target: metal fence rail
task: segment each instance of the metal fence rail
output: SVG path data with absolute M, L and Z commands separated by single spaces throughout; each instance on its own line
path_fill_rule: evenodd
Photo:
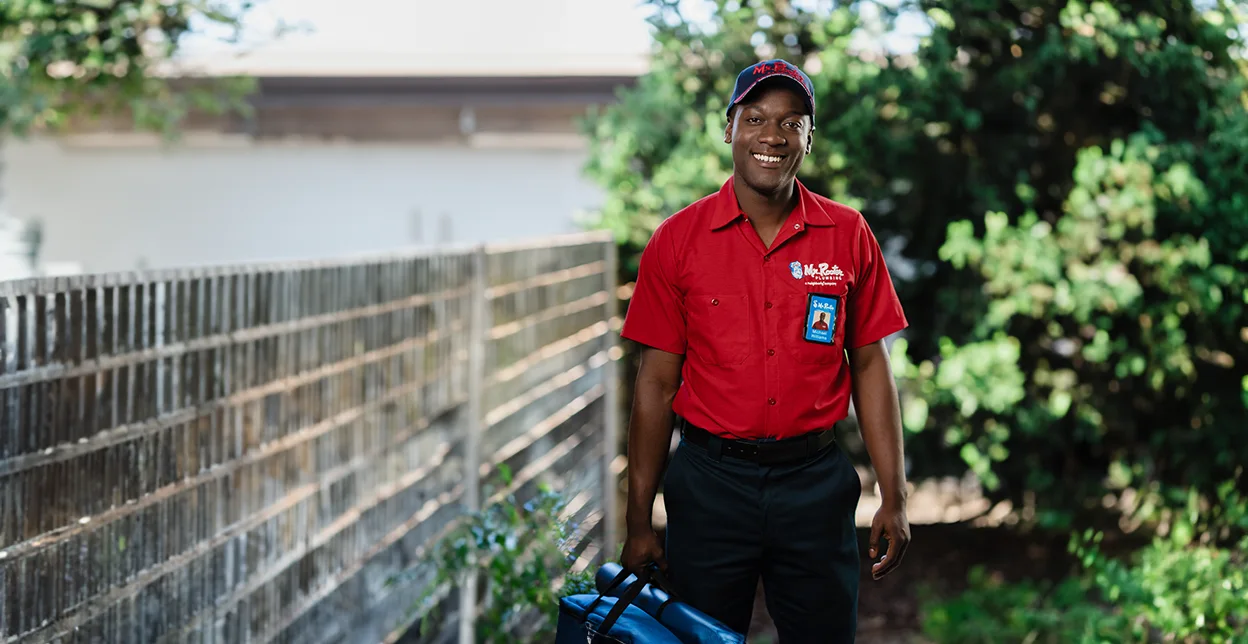
M 516 473 L 512 488 L 523 493 L 540 479 L 566 490 L 584 532 L 581 567 L 612 546 L 603 520 L 614 515 L 613 494 L 604 494 L 616 439 L 614 392 L 614 247 L 608 237 L 578 234 L 524 246 L 500 246 L 338 263 L 324 262 L 0 282 L 0 641 L 157 642 L 378 641 L 395 628 L 422 588 L 416 583 L 388 587 L 385 580 L 423 550 L 461 511 L 483 504 L 481 483 L 504 463 Z M 470 592 L 460 607 L 474 614 Z

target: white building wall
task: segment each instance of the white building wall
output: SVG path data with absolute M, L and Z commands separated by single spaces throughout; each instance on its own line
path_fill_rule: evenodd
M 43 263 L 77 263 L 83 271 L 92 272 L 239 262 L 331 257 L 391 250 L 414 245 L 433 245 L 445 236 L 440 218 L 450 218 L 450 241 L 457 243 L 519 239 L 577 230 L 573 216 L 600 204 L 601 191 L 581 176 L 587 153 L 582 149 L 527 149 L 312 143 L 182 145 L 169 149 L 118 144 L 82 146 L 43 141 L 7 141 L 4 151 L 3 191 L 6 211 L 20 218 L 38 217 L 44 220 Z
M 29 246 L 23 238 L 24 224 L 21 220 L 7 216 L 0 203 L 0 281 L 11 279 L 21 279 L 30 276 L 31 271 Z

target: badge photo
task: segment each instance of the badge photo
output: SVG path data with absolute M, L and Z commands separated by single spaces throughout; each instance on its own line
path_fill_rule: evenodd
M 804 331 L 804 339 L 810 342 L 824 344 L 833 344 L 835 336 L 839 307 L 841 300 L 840 296 L 812 293 L 808 294 L 808 304 L 805 318 Z

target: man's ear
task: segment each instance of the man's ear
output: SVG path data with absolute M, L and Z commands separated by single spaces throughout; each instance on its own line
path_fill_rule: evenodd
M 724 143 L 731 143 L 731 135 L 734 121 L 735 109 L 728 114 L 728 118 L 724 134 Z
M 807 137 L 805 154 L 808 155 L 811 153 L 813 145 L 813 132 L 808 132 Z

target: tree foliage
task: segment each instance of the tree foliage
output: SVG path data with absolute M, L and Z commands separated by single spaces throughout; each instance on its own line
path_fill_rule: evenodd
M 184 37 L 198 29 L 220 29 L 236 35 L 251 2 L 216 2 L 209 0 L 7 0 L 0 4 L 0 131 L 22 135 L 36 129 L 57 129 L 77 118 L 130 114 L 138 127 L 170 133 L 190 111 L 218 112 L 224 109 L 242 109 L 241 97 L 251 88 L 248 80 L 224 78 L 190 83 L 172 80 L 165 70 Z
M 711 23 L 695 26 L 668 0 L 654 0 L 657 48 L 650 72 L 616 104 L 589 120 L 594 145 L 587 171 L 610 192 L 594 224 L 620 234 L 625 268 L 634 269 L 637 253 L 660 220 L 718 187 L 731 171 L 730 150 L 722 142 L 725 103 L 736 71 L 761 58 L 780 56 L 805 67 L 815 83 L 818 106 L 814 149 L 800 176 L 810 188 L 861 209 L 888 251 L 911 326 L 893 354 L 903 390 L 909 455 L 915 477 L 974 469 L 995 499 L 1034 500 L 1038 517 L 1060 523 L 1101 503 L 1106 493 L 1132 487 L 1137 510 L 1184 503 L 1188 486 L 1211 500 L 1219 483 L 1239 479 L 1248 456 L 1248 143 L 1241 4 L 1224 2 L 1080 2 L 1076 0 L 968 0 L 906 4 L 894 12 L 878 4 L 716 0 Z M 896 14 L 923 15 L 930 30 L 914 52 L 872 52 L 862 30 L 891 31 Z

